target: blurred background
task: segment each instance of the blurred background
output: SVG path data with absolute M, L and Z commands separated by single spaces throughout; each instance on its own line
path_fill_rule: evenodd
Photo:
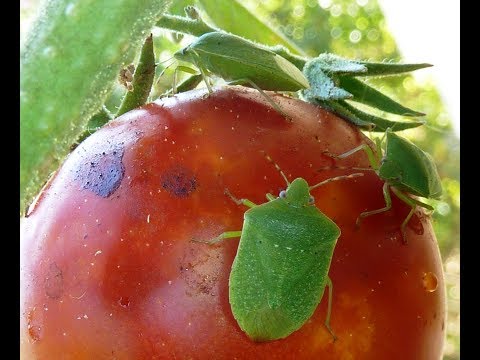
M 434 67 L 423 69 L 409 75 L 385 79 L 370 79 L 369 83 L 408 107 L 425 113 L 428 125 L 402 132 L 403 136 L 408 137 L 423 149 L 431 154 L 436 161 L 443 185 L 444 195 L 441 201 L 430 202 L 435 208 L 432 218 L 444 265 L 448 304 L 447 338 L 445 343 L 444 360 L 460 359 L 460 314 L 459 310 L 460 284 L 460 218 L 459 214 L 460 202 L 459 164 L 460 156 L 459 66 L 460 50 L 459 1 L 432 0 L 238 0 L 242 5 L 261 20 L 290 40 L 311 57 L 323 52 L 331 52 L 344 57 L 378 61 L 389 60 L 417 63 L 432 63 Z M 174 51 L 178 49 L 182 38 L 158 30 L 154 32 L 157 60 L 168 60 Z M 20 0 L 20 33 L 22 42 L 41 0 Z M 195 0 L 174 0 L 170 12 L 182 15 L 185 5 L 195 4 Z M 116 107 L 124 90 L 119 85 L 105 105 Z M 161 93 L 171 85 L 171 79 L 166 77 L 157 85 L 156 92 Z M 188 43 L 188 39 L 183 39 L 183 43 Z M 159 65 L 157 72 L 163 70 Z

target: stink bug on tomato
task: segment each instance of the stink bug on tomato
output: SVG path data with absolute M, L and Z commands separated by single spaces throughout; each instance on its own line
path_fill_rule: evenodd
M 174 54 L 175 58 L 194 64 L 205 77 L 210 73 L 221 77 L 232 84 L 239 84 L 256 87 L 266 90 L 281 91 L 296 91 L 310 87 L 309 83 L 303 74 L 297 67 L 281 56 L 266 48 L 232 34 L 220 31 L 215 31 L 200 36 L 192 43 Z M 209 83 L 205 81 L 208 88 Z
M 240 242 L 230 275 L 229 284 L 229 300 L 233 314 L 241 329 L 254 341 L 268 341 L 284 338 L 300 328 L 312 315 L 322 298 L 326 286 L 329 286 L 328 310 L 325 325 L 329 332 L 336 338 L 330 327 L 330 318 L 332 302 L 332 283 L 328 275 L 329 269 L 335 246 L 341 232 L 337 225 L 317 208 L 310 191 L 329 182 L 363 176 L 359 173 L 331 178 L 310 187 L 304 178 L 297 178 L 290 183 L 276 163 L 276 167 L 287 183 L 287 189 L 280 192 L 277 198 L 270 194 L 266 195 L 268 202 L 258 205 L 246 199 L 238 200 L 226 190 L 226 194 L 230 196 L 238 205 L 242 204 L 251 208 L 244 213 L 243 230 L 225 232 L 209 242 L 214 243 L 227 238 L 240 237 Z
M 301 71 L 294 65 L 286 59 L 265 47 L 263 47 L 235 35 L 220 31 L 213 31 L 205 34 L 197 38 L 194 42 L 175 53 L 174 58 L 191 63 L 198 68 L 210 94 L 212 90 L 207 77 L 210 73 L 219 76 L 232 85 L 242 85 L 252 87 L 259 91 L 277 111 L 285 115 L 278 105 L 269 98 L 262 90 L 295 92 L 309 87 L 309 83 Z M 191 72 L 188 68 L 179 67 L 180 70 Z
M 361 150 L 365 151 L 372 166 L 371 170 L 375 171 L 380 178 L 385 181 L 383 188 L 383 192 L 385 200 L 385 207 L 361 213 L 357 219 L 357 226 L 363 218 L 391 210 L 392 204 L 389 189 L 391 189 L 396 196 L 410 206 L 411 210 L 401 225 L 401 231 L 405 243 L 405 230 L 406 226 L 413 215 L 417 205 L 430 210 L 434 210 L 432 206 L 411 197 L 408 194 L 425 198 L 434 199 L 440 199 L 442 192 L 442 188 L 441 181 L 434 160 L 430 155 L 408 140 L 394 133 L 391 129 L 387 129 L 385 135 L 385 150 L 382 157 L 380 150 L 376 155 L 368 145 L 363 144 L 351 150 L 340 155 L 333 155 L 334 158 L 341 159 L 345 158 Z M 377 140 L 377 148 L 381 149 L 381 141 Z

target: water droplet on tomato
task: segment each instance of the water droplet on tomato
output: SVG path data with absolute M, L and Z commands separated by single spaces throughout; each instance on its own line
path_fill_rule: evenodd
M 428 292 L 435 292 L 438 286 L 438 280 L 437 276 L 433 273 L 431 272 L 427 272 L 429 273 L 425 273 L 422 279 L 424 289 Z

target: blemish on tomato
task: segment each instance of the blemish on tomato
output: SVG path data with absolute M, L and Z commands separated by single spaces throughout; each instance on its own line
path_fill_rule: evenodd
M 34 307 L 28 312 L 27 319 L 27 328 L 29 336 L 33 342 L 35 342 L 41 340 L 42 334 L 41 320 L 36 316 L 36 307 Z
M 161 179 L 161 183 L 162 187 L 170 193 L 178 197 L 184 198 L 189 196 L 197 187 L 197 181 L 195 176 L 191 170 L 182 166 L 176 166 L 169 169 L 162 175 Z
M 57 299 L 61 297 L 63 293 L 64 289 L 63 284 L 63 275 L 62 271 L 55 262 L 50 264 L 47 274 L 45 278 L 45 292 L 47 296 L 53 299 Z
M 75 175 L 75 180 L 81 181 L 83 189 L 89 190 L 99 196 L 106 198 L 115 192 L 120 185 L 124 175 L 125 169 L 122 160 L 124 152 L 123 147 L 116 146 L 108 151 L 103 151 L 94 155 L 92 158 L 87 158 L 77 171 Z

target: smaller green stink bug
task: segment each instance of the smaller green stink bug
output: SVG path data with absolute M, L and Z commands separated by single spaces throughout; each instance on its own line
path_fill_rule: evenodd
M 279 108 L 262 90 L 294 92 L 309 87 L 309 83 L 303 74 L 297 67 L 281 56 L 268 49 L 235 35 L 220 31 L 213 31 L 199 37 L 192 43 L 174 54 L 176 59 L 194 64 L 201 73 L 209 92 L 213 92 L 206 76 L 213 74 L 219 76 L 232 85 L 243 85 L 255 88 L 272 104 L 277 111 L 282 112 Z M 187 70 L 184 66 L 179 69 Z
M 241 237 L 236 256 L 232 266 L 229 282 L 229 299 L 233 315 L 241 328 L 253 341 L 269 341 L 284 338 L 300 328 L 312 315 L 323 296 L 325 285 L 329 286 L 328 310 L 325 325 L 334 338 L 336 338 L 330 327 L 330 318 L 332 302 L 332 284 L 328 274 L 333 252 L 340 233 L 338 226 L 315 206 L 310 191 L 329 182 L 363 176 L 359 173 L 331 178 L 310 187 L 304 178 L 297 178 L 290 183 L 276 163 L 276 167 L 287 183 L 287 189 L 280 192 L 277 198 L 270 194 L 266 195 L 268 202 L 258 205 L 246 199 L 237 200 L 226 189 L 226 193 L 239 205 L 243 204 L 250 208 L 245 212 L 242 230 L 225 232 L 208 243 L 215 243 L 227 238 Z
M 343 159 L 361 150 L 365 151 L 368 157 L 372 167 L 371 169 L 362 169 L 375 171 L 381 179 L 385 181 L 383 188 L 383 192 L 385 200 L 385 207 L 378 209 L 361 213 L 357 219 L 357 226 L 363 218 L 390 210 L 392 205 L 389 189 L 400 199 L 410 206 L 411 210 L 401 225 L 401 231 L 405 243 L 405 230 L 406 226 L 413 215 L 417 205 L 432 211 L 434 208 L 427 204 L 409 196 L 408 194 L 425 198 L 438 199 L 442 196 L 442 190 L 441 181 L 436 166 L 432 157 L 410 141 L 397 135 L 390 130 L 392 129 L 387 129 L 386 133 L 385 150 L 382 157 L 381 151 L 375 155 L 371 148 L 365 144 L 359 146 L 351 150 L 340 155 L 328 155 L 338 159 Z M 378 139 L 376 148 L 381 149 L 381 139 Z

